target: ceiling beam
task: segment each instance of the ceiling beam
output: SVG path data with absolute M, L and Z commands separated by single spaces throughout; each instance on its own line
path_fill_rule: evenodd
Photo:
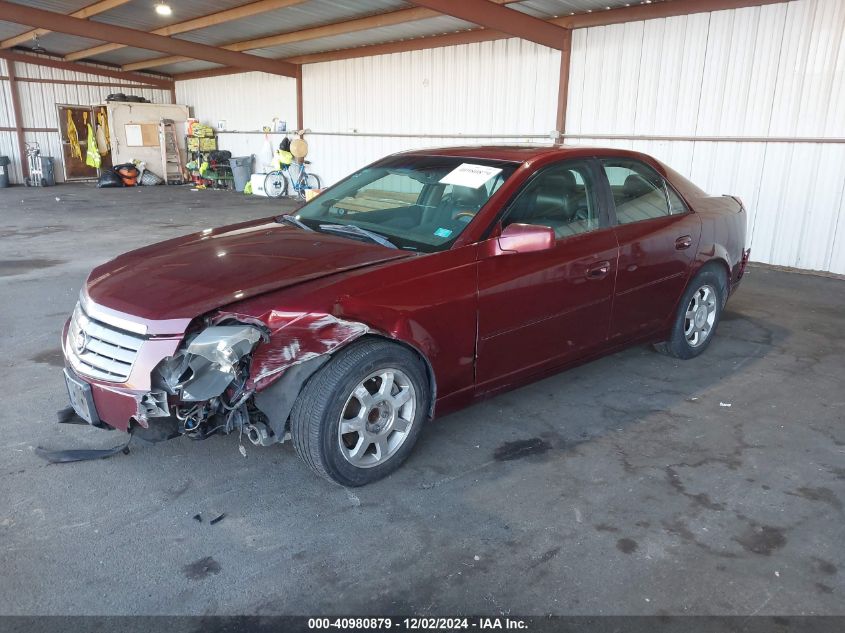
M 439 12 L 422 7 L 397 10 L 360 18 L 346 20 L 315 27 L 301 29 L 260 38 L 231 43 L 221 47 L 226 49 L 240 52 L 329 37 L 349 33 L 407 23 L 442 16 Z M 188 61 L 188 57 L 169 56 L 136 62 L 123 66 L 123 70 L 138 70 Z M 495 4 L 505 4 L 515 0 L 490 0 Z
M 501 6 L 487 0 L 461 0 L 457 3 L 453 0 L 412 0 L 415 4 L 488 28 L 559 50 L 565 46 L 567 32 L 565 28 L 521 12 Z
M 70 16 L 82 19 L 86 19 L 93 16 L 123 5 L 131 0 L 104 0 L 96 2 L 70 14 Z M 10 48 L 29 41 L 35 37 L 44 35 L 50 33 L 50 30 L 41 28 L 31 30 L 16 36 L 0 41 L 0 49 Z
M 275 46 L 332 36 L 347 33 L 400 24 L 438 16 L 438 13 L 424 8 L 410 8 L 356 19 L 333 23 L 317 27 L 307 28 L 266 37 L 227 44 L 222 47 L 228 50 L 237 51 L 255 50 L 259 48 Z M 188 57 L 171 56 L 145 60 L 125 65 L 124 70 L 136 70 L 161 66 L 179 62 L 188 61 Z
M 462 32 L 436 36 L 431 36 L 399 41 L 304 55 L 287 58 L 284 60 L 296 64 L 302 64 L 349 59 L 451 46 L 497 40 L 509 38 L 508 34 L 486 29 L 476 29 Z M 240 73 L 240 70 L 229 67 L 223 67 L 177 74 L 173 76 L 174 80 L 179 81 L 215 77 Z
M 0 14 L 3 20 L 82 37 L 90 37 L 94 34 L 103 40 L 149 50 L 184 56 L 235 67 L 248 71 L 258 71 L 295 77 L 296 66 L 288 63 L 183 40 L 171 38 L 142 31 L 98 22 L 92 34 L 92 22 L 61 14 L 0 0 Z
M 599 11 L 554 19 L 549 21 L 570 29 L 613 24 L 728 9 L 751 7 L 784 2 L 789 0 L 669 0 L 665 2 Z M 511 36 L 505 33 L 489 29 L 475 29 L 446 35 L 420 37 L 411 39 L 315 53 L 285 58 L 286 62 L 297 64 L 316 63 L 435 48 L 503 39 Z M 242 72 L 235 68 L 223 67 L 174 75 L 176 81 L 234 74 Z
M 145 85 L 168 89 L 173 86 L 173 80 L 163 76 L 154 76 L 136 73 L 125 72 L 117 69 L 110 69 L 96 66 L 64 61 L 47 57 L 38 56 L 4 50 L 0 50 L 0 57 L 12 62 L 26 63 L 93 75 L 140 83 Z
M 361 46 L 353 48 L 314 53 L 286 58 L 290 63 L 305 64 L 373 56 L 460 45 L 499 40 L 510 38 L 509 34 L 489 29 L 475 29 L 460 32 L 371 45 Z M 173 79 L 179 79 L 178 75 Z
M 169 25 L 152 31 L 153 34 L 170 36 L 201 29 L 237 20 L 303 3 L 307 0 L 259 0 L 248 4 L 202 16 L 189 20 Z M 95 56 L 126 47 L 122 44 L 108 43 L 99 46 L 88 48 L 70 53 L 63 58 L 67 61 L 72 61 Z

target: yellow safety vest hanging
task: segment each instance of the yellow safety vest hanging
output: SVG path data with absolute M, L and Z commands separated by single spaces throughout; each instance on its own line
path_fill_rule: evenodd
M 72 111 L 68 109 L 66 110 L 67 116 L 67 132 L 68 140 L 71 146 L 71 158 L 77 158 L 82 159 L 81 147 L 79 143 L 78 132 L 72 117 Z
M 89 122 L 87 125 L 88 133 L 86 157 L 86 164 L 92 168 L 99 169 L 101 165 L 101 156 L 98 149 L 94 131 L 92 126 Z

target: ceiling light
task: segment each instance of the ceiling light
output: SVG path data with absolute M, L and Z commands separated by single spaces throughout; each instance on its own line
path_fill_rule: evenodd
M 39 43 L 37 35 L 33 37 L 31 51 L 35 53 L 47 53 L 46 49 Z
M 170 6 L 164 2 L 160 2 L 155 5 L 155 10 L 157 14 L 164 16 L 169 16 L 172 14 L 172 10 Z

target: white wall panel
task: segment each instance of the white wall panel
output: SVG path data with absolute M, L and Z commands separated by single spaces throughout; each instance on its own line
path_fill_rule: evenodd
M 452 136 L 440 137 L 357 136 L 351 135 L 332 135 L 314 134 L 307 137 L 309 144 L 309 158 L 312 162 L 311 168 L 321 179 L 324 185 L 334 184 L 354 171 L 389 154 L 408 150 L 458 145 L 501 144 L 523 143 L 538 144 L 549 144 L 551 139 L 541 140 L 533 137 L 522 139 L 495 137 L 470 137 L 456 138 Z
M 739 194 L 749 207 L 749 237 L 753 260 L 794 267 L 845 273 L 845 233 L 839 218 L 845 211 L 845 142 L 798 142 L 816 138 L 845 139 L 845 9 L 842 0 L 795 0 L 783 3 L 575 31 L 566 130 L 568 134 L 584 135 L 566 142 L 603 146 L 621 146 L 653 154 L 714 194 Z M 760 137 L 760 142 L 733 140 L 737 137 Z M 677 140 L 647 140 L 656 136 L 681 138 Z M 633 124 L 628 104 L 636 104 Z M 622 138 L 608 140 L 600 137 L 611 134 Z
M 306 65 L 303 71 L 303 99 L 307 127 L 320 132 L 379 132 L 425 134 L 494 134 L 499 133 L 546 134 L 555 128 L 560 52 L 517 39 L 497 41 Z
M 190 106 L 192 115 L 203 123 L 217 127 L 218 121 L 225 120 L 227 130 L 256 131 L 271 125 L 274 118 L 286 121 L 289 129 L 296 126 L 296 82 L 293 78 L 258 72 L 240 74 L 176 82 L 177 102 Z M 219 136 L 219 148 L 231 151 L 236 156 L 255 154 L 264 142 L 263 134 L 239 134 L 228 132 Z M 281 136 L 273 135 L 272 139 L 275 147 L 280 143 Z
M 90 82 L 86 83 L 43 83 L 28 81 L 17 81 L 23 124 L 25 128 L 58 128 L 57 104 L 92 105 L 104 103 L 107 95 L 120 92 L 144 97 L 155 103 L 172 103 L 170 90 L 148 88 L 136 83 L 115 80 L 105 77 L 25 63 L 15 63 L 15 70 L 18 78 L 54 80 L 64 82 Z M 43 156 L 54 156 L 56 180 L 61 181 L 63 176 L 61 144 L 58 132 L 28 132 L 24 133 L 26 141 L 39 143 Z M 0 132 L 0 155 L 8 155 L 12 161 L 10 168 L 10 181 L 19 185 L 24 181 L 16 134 L 12 132 Z M 3 79 L 0 83 L 0 127 L 15 127 L 9 82 Z M 0 75 L 7 75 L 6 60 L 0 60 Z M 89 83 L 99 83 L 107 85 L 89 85 Z M 85 130 L 79 130 L 79 134 L 85 134 Z
M 555 129 L 560 56 L 558 51 L 517 39 L 504 40 L 308 65 L 303 68 L 303 101 L 306 127 L 317 133 L 308 137 L 314 169 L 328 185 L 384 155 L 407 149 L 448 145 L 529 142 L 549 142 L 551 132 Z M 362 136 L 342 136 L 356 131 Z M 426 137 L 391 136 L 420 134 Z

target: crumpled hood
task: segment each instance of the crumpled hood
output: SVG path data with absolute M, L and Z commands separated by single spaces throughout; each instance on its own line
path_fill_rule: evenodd
M 205 231 L 152 245 L 122 255 L 94 269 L 87 282 L 87 294 L 96 304 L 146 320 L 170 320 L 191 319 L 221 306 L 264 293 L 344 271 L 410 256 L 410 253 L 333 235 L 309 232 L 266 219 Z

